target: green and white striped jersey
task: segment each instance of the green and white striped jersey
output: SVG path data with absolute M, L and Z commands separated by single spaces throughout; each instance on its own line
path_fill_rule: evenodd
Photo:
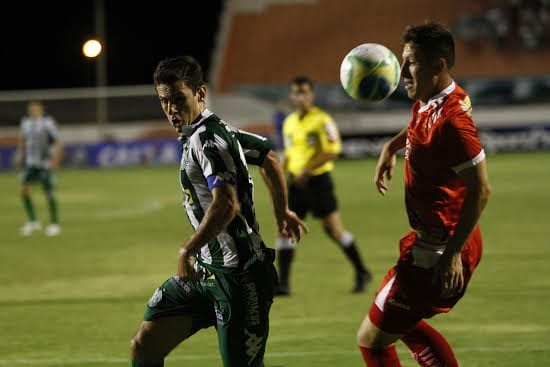
M 44 116 L 40 118 L 24 117 L 21 121 L 20 129 L 24 142 L 25 164 L 27 167 L 50 168 L 53 144 L 58 138 L 58 134 L 55 121 L 51 116 Z
M 260 236 L 253 201 L 253 183 L 248 170 L 247 163 L 261 165 L 272 146 L 268 139 L 239 130 L 227 124 L 209 110 L 204 110 L 199 121 L 185 128 L 180 138 L 183 148 L 180 170 L 180 182 L 184 194 L 183 203 L 192 226 L 196 229 L 199 225 L 212 201 L 211 190 L 221 185 L 235 185 L 240 205 L 240 211 L 226 229 L 213 240 L 202 246 L 196 257 L 199 264 L 210 270 L 219 271 L 241 270 L 246 268 L 258 258 L 264 245 Z

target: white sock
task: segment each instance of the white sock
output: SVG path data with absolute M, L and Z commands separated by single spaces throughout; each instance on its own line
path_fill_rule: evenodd
M 340 245 L 345 248 L 351 247 L 354 243 L 354 239 L 353 235 L 349 232 L 348 231 L 344 231 L 339 241 Z
M 294 249 L 296 244 L 295 245 L 295 241 L 291 238 L 279 237 L 276 240 L 276 247 L 279 251 L 280 250 Z

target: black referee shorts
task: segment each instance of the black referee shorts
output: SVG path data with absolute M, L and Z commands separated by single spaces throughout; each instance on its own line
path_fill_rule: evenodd
M 320 175 L 312 176 L 308 180 L 306 185 L 302 188 L 296 186 L 291 183 L 288 188 L 289 206 L 290 210 L 294 211 L 300 218 L 305 218 L 309 211 L 317 218 L 323 218 L 337 210 L 337 200 L 334 193 L 334 186 L 331 174 L 327 172 Z

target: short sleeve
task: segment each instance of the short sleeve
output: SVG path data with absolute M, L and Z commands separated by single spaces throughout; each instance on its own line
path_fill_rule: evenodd
M 54 119 L 50 117 L 48 117 L 46 121 L 46 125 L 50 141 L 54 141 L 58 140 L 58 131 L 56 123 Z
M 269 152 L 273 149 L 273 145 L 267 138 L 248 132 L 242 130 L 238 130 L 236 134 L 239 142 L 243 150 L 247 163 L 259 166 L 263 164 L 265 158 Z
M 337 127 L 335 123 L 331 118 L 327 116 L 323 121 L 319 128 L 319 141 L 321 149 L 323 152 L 340 154 L 341 150 L 341 142 L 339 132 Z
M 469 115 L 464 112 L 460 112 L 450 118 L 445 125 L 443 131 L 443 137 L 442 141 L 447 152 L 448 163 L 452 170 L 457 173 L 467 168 L 474 167 L 485 159 L 485 153 L 479 139 L 477 128 Z
M 236 166 L 231 151 L 233 142 L 229 136 L 221 136 L 215 133 L 206 132 L 199 135 L 200 144 L 196 144 L 193 153 L 197 162 L 201 167 L 204 176 L 207 181 L 210 191 L 216 187 L 228 184 L 236 184 Z

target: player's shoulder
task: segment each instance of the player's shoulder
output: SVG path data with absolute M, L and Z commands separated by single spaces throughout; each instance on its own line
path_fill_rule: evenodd
M 283 121 L 283 124 L 288 125 L 297 122 L 299 119 L 299 112 L 297 111 L 293 111 L 286 116 Z
M 216 115 L 212 114 L 203 121 L 196 129 L 189 139 L 190 146 L 200 149 L 204 148 L 209 142 L 220 141 L 224 141 L 228 142 L 236 138 L 236 136 L 238 129 L 224 121 Z
M 324 123 L 328 121 L 332 121 L 333 120 L 330 114 L 326 111 L 319 107 L 316 107 L 316 106 L 312 108 L 311 112 L 316 118 L 316 120 L 321 122 Z
M 472 121 L 471 116 L 472 110 L 472 106 L 470 98 L 466 91 L 457 84 L 455 84 L 455 88 L 449 93 L 445 101 L 443 111 L 445 119 L 448 123 L 457 123 L 465 121 L 469 122 Z

